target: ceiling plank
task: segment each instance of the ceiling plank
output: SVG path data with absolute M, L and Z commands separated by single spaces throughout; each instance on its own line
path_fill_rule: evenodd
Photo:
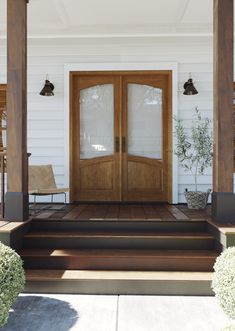
M 178 24 L 181 24 L 187 10 L 190 0 L 182 0 L 182 3 L 179 9 L 179 12 L 178 12 L 176 20 Z
M 53 5 L 55 8 L 60 19 L 64 29 L 68 28 L 70 26 L 70 22 L 66 8 L 66 7 L 62 1 L 60 0 L 52 0 Z

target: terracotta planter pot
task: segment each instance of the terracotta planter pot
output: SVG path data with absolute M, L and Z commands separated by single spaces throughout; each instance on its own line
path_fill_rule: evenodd
M 187 203 L 189 209 L 205 209 L 207 205 L 208 199 L 209 196 L 211 191 L 209 189 L 207 192 L 195 191 L 185 191 L 185 196 Z

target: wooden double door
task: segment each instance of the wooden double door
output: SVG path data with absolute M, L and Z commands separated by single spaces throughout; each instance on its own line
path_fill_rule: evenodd
M 171 147 L 172 135 L 171 94 L 171 71 L 148 71 L 138 72 L 71 72 L 70 87 L 71 106 L 70 113 L 70 127 L 71 139 L 70 143 L 71 161 L 70 177 L 71 201 L 171 201 L 171 165 L 172 151 Z

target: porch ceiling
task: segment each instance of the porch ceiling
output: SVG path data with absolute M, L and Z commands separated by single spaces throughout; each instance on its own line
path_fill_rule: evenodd
M 32 37 L 55 37 L 78 36 L 82 37 L 122 36 L 143 36 L 174 35 L 188 34 L 186 35 L 195 35 L 208 34 L 212 32 L 212 10 L 213 0 L 147 0 L 143 1 L 129 0 L 102 0 L 98 1 L 92 0 L 30 0 L 28 22 L 29 20 L 29 35 Z M 0 37 L 5 36 L 6 16 L 6 4 L 7 0 L 0 0 Z

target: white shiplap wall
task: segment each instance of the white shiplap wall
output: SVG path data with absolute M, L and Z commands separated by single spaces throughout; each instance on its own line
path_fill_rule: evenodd
M 212 91 L 213 87 L 212 80 L 212 39 L 208 37 L 180 38 L 165 37 L 159 38 L 153 38 L 75 39 L 29 39 L 28 57 L 28 150 L 32 153 L 30 164 L 44 164 L 53 163 L 57 184 L 62 187 L 65 183 L 64 150 L 64 110 L 64 95 L 64 63 L 78 63 L 141 62 L 178 62 L 178 115 L 190 129 L 193 110 L 198 105 L 203 115 L 212 118 Z M 183 194 L 185 187 L 193 188 L 193 178 L 179 167 L 178 172 L 178 190 L 179 202 L 184 202 Z M 182 96 L 183 84 L 188 78 L 190 71 L 200 94 L 196 96 Z M 0 40 L 0 83 L 6 83 L 6 49 L 4 40 Z M 50 80 L 55 84 L 55 96 L 51 98 L 41 97 L 39 93 L 48 72 Z M 211 187 L 212 181 L 212 173 L 210 168 L 205 176 L 199 178 L 200 189 L 205 190 Z

